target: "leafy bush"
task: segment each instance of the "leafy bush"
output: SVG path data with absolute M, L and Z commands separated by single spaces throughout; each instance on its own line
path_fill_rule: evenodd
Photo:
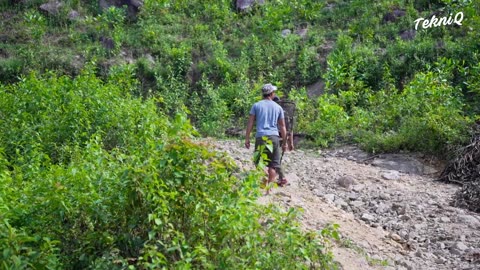
M 191 135 L 195 133 L 184 113 L 170 120 L 158 110 L 155 99 L 142 100 L 130 94 L 138 83 L 132 79 L 132 68 L 126 67 L 112 71 L 109 82 L 102 82 L 88 69 L 75 79 L 51 74 L 43 76 L 32 74 L 16 84 L 0 87 L 0 94 L 5 97 L 0 104 L 0 141 L 3 148 L 0 157 L 0 246 L 4 251 L 1 256 L 3 266 L 15 268 L 61 269 L 101 269 L 218 268 L 305 269 L 315 267 L 326 268 L 332 266 L 331 254 L 326 250 L 326 236 L 303 232 L 296 220 L 298 213 L 294 208 L 285 214 L 273 207 L 257 206 L 260 172 L 239 172 L 232 160 L 224 154 L 213 151 L 210 146 L 193 140 Z M 212 102 L 218 101 L 212 92 Z
M 474 67 L 472 70 L 463 68 L 458 62 L 445 58 L 437 62 L 434 67 L 428 67 L 428 71 L 418 74 L 400 91 L 395 88 L 388 66 L 384 68 L 383 90 L 373 92 L 354 79 L 346 79 L 343 84 L 352 83 L 346 90 L 339 89 L 332 85 L 338 91 L 333 94 L 325 94 L 316 101 L 309 100 L 304 92 L 292 91 L 291 96 L 297 103 L 299 111 L 298 127 L 312 135 L 319 145 L 326 145 L 340 140 L 355 141 L 369 151 L 394 151 L 401 150 L 418 151 L 446 156 L 447 150 L 456 148 L 468 139 L 468 129 L 475 117 L 464 113 L 466 102 L 461 90 L 449 84 L 458 69 L 466 74 L 477 71 Z M 475 79 L 469 76 L 472 80 L 470 86 L 475 85 Z M 470 95 L 474 95 L 474 91 L 470 91 Z
M 459 91 L 447 83 L 446 77 L 451 72 L 449 67 L 444 67 L 436 72 L 419 73 L 406 87 L 401 93 L 391 93 L 379 92 L 371 96 L 370 113 L 364 109 L 357 109 L 352 119 L 352 124 L 357 127 L 357 140 L 367 148 L 371 150 L 390 151 L 398 149 L 413 150 L 419 150 L 425 152 L 439 154 L 464 142 L 466 138 L 468 126 L 472 120 L 463 114 L 463 102 Z
M 16 81 L 16 77 L 20 74 L 23 69 L 24 64 L 22 60 L 18 58 L 8 58 L 6 59 L 0 59 L 0 81 L 7 83 Z

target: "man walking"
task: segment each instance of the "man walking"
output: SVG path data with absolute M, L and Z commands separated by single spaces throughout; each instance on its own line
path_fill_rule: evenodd
M 262 88 L 263 99 L 252 106 L 247 126 L 245 144 L 246 149 L 250 149 L 250 134 L 253 128 L 254 123 L 256 123 L 255 150 L 257 150 L 261 145 L 265 145 L 266 141 L 271 141 L 272 145 L 272 151 L 269 150 L 268 147 L 264 147 L 264 152 L 267 156 L 268 160 L 268 176 L 267 185 L 275 180 L 276 176 L 276 170 L 281 170 L 280 160 L 281 158 L 281 151 L 285 151 L 287 146 L 285 122 L 283 109 L 275 102 L 273 100 L 277 87 L 271 84 L 265 84 Z M 279 133 L 282 138 L 282 144 L 280 147 L 280 142 Z

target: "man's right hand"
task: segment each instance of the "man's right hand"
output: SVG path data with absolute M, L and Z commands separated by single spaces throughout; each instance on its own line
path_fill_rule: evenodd
M 248 150 L 250 147 L 250 142 L 247 138 L 247 140 L 245 140 L 245 146 Z

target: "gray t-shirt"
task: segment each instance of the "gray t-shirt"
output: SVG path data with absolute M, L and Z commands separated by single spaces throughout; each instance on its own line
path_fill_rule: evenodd
M 279 135 L 278 122 L 280 119 L 284 119 L 284 113 L 282 108 L 276 102 L 266 99 L 265 99 L 258 102 L 253 105 L 250 111 L 250 115 L 255 115 L 256 121 L 256 138 L 264 136 Z

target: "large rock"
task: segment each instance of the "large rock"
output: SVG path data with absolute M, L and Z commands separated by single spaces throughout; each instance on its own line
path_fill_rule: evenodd
M 462 242 L 457 242 L 453 244 L 452 249 L 456 249 L 462 251 L 464 251 L 468 249 L 468 246 L 464 245 L 466 244 Z
M 375 221 L 375 217 L 372 215 L 368 213 L 364 213 L 364 215 L 363 213 L 360 219 L 368 223 L 368 222 L 372 222 Z
M 60 12 L 60 10 L 63 5 L 63 3 L 58 1 L 50 1 L 50 2 L 40 5 L 39 9 L 44 12 L 50 15 L 54 16 L 59 14 Z
M 68 15 L 69 20 L 74 21 L 78 20 L 80 18 L 80 14 L 79 12 L 75 10 L 71 10 Z
M 333 194 L 327 194 L 323 195 L 323 196 L 327 202 L 333 203 L 335 199 L 335 195 Z
M 424 165 L 420 161 L 413 157 L 395 154 L 385 154 L 371 161 L 371 165 L 391 170 L 402 172 L 404 173 L 423 174 L 424 169 Z
M 400 176 L 399 172 L 394 170 L 389 170 L 391 171 L 384 172 L 382 175 L 383 178 L 387 180 L 397 180 L 401 177 Z
M 295 35 L 296 33 L 299 37 L 303 38 L 306 38 L 307 37 L 308 29 L 309 28 L 303 27 L 298 29 L 295 31 Z
M 409 41 L 415 39 L 416 35 L 416 31 L 412 29 L 408 30 L 407 30 L 400 33 L 400 38 L 405 41 Z
M 480 221 L 473 216 L 469 215 L 458 215 L 457 218 L 457 223 L 459 223 L 464 224 L 470 228 L 475 229 L 480 229 Z
M 389 22 L 393 22 L 397 21 L 397 19 L 406 15 L 406 11 L 404 10 L 403 10 L 396 9 L 391 12 L 386 13 L 383 18 L 382 21 L 385 23 Z
M 291 34 L 291 30 L 289 29 L 285 29 L 281 31 L 281 35 L 282 37 L 286 37 Z
M 236 9 L 240 11 L 244 11 L 252 7 L 257 4 L 260 5 L 262 5 L 266 2 L 263 0 L 236 0 L 235 5 Z
M 352 188 L 350 187 L 355 184 L 355 180 L 350 176 L 342 176 L 336 180 L 337 185 L 344 188 L 348 189 Z
M 114 40 L 108 37 L 102 37 L 104 36 L 100 37 L 100 41 L 103 47 L 108 50 L 112 50 L 116 47 L 115 46 Z
M 309 98 L 315 98 L 320 96 L 324 93 L 325 87 L 325 82 L 322 80 L 320 80 L 315 83 L 308 86 L 307 87 L 307 94 Z

